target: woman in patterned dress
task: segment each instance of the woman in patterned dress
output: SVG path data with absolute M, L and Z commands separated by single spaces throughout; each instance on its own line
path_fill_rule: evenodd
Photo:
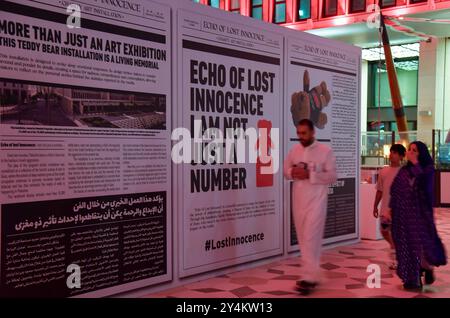
M 438 235 L 435 224 L 433 212 L 434 187 L 434 168 L 433 161 L 425 144 L 419 141 L 410 144 L 406 155 L 408 162 L 406 166 L 402 167 L 393 182 L 391 189 L 391 199 L 390 204 L 392 223 L 392 234 L 398 262 L 397 274 L 402 279 L 405 289 L 422 289 L 421 275 L 425 273 L 425 284 L 432 284 L 435 279 L 433 266 L 445 265 L 447 261 L 445 250 L 441 240 Z

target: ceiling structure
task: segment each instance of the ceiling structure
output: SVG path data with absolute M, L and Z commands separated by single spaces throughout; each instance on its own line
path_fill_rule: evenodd
M 356 45 L 365 48 L 373 48 L 379 46 L 379 37 L 377 28 L 369 28 L 366 23 L 353 23 L 355 24 L 344 25 L 333 27 L 308 30 L 306 32 L 324 37 L 334 39 Z M 407 15 L 398 17 L 402 25 L 413 28 L 415 31 L 426 34 L 430 36 L 441 37 L 450 37 L 450 8 L 445 10 L 433 11 Z M 416 43 L 422 40 L 420 37 L 408 35 L 388 27 L 388 31 L 391 45 L 395 45 Z M 412 21 L 402 20 L 402 18 L 415 18 L 420 21 Z M 440 20 L 449 21 L 439 23 L 433 20 Z
M 419 51 L 420 47 L 419 43 L 413 43 L 411 44 L 396 45 L 391 47 L 391 51 L 394 58 L 399 59 L 417 57 L 419 56 Z M 385 60 L 383 48 L 376 47 L 374 48 L 362 49 L 362 58 L 365 60 L 372 61 Z

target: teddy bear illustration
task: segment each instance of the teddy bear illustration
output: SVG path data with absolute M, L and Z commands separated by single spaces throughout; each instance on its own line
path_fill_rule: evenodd
M 309 72 L 305 69 L 303 77 L 303 91 L 294 92 L 291 97 L 291 112 L 294 126 L 297 126 L 298 122 L 305 118 L 311 120 L 317 128 L 322 129 L 324 128 L 328 121 L 327 115 L 321 111 L 329 104 L 331 97 L 325 82 L 323 81 L 318 85 L 309 90 L 310 82 Z

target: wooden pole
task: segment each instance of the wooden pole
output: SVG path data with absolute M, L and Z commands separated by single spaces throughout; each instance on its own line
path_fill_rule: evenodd
M 386 67 L 388 76 L 393 108 L 401 141 L 409 142 L 407 130 L 407 122 L 405 113 L 400 92 L 398 80 L 394 63 L 390 46 L 389 39 L 383 15 L 380 13 L 380 29 L 385 57 Z

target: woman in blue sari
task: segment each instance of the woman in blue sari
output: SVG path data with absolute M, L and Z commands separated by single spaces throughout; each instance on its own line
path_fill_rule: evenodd
M 432 284 L 435 279 L 433 266 L 445 265 L 447 261 L 445 250 L 436 228 L 433 211 L 434 199 L 434 168 L 433 161 L 425 144 L 419 141 L 410 144 L 406 155 L 408 162 L 406 166 L 402 167 L 393 182 L 391 189 L 391 199 L 390 203 L 392 222 L 392 234 L 398 263 L 397 274 L 402 279 L 404 288 L 409 290 L 422 288 L 421 276 L 425 275 L 425 284 Z

